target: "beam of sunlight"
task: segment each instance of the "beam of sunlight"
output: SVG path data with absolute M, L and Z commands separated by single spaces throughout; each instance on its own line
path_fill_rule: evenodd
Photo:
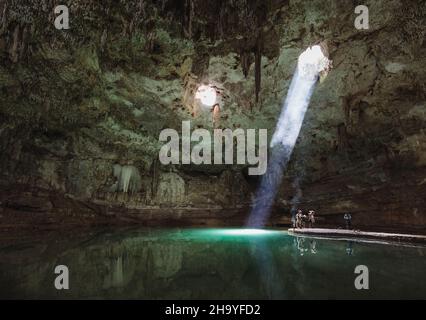
M 268 219 L 286 167 L 290 158 L 300 132 L 304 117 L 308 107 L 314 89 L 320 73 L 328 69 L 330 62 L 323 54 L 320 46 L 316 45 L 309 48 L 302 53 L 299 57 L 296 71 L 294 75 L 280 114 L 277 125 L 270 144 L 271 152 L 267 170 L 263 176 L 259 187 L 256 193 L 252 209 L 247 223 L 248 227 L 257 228 L 263 227 Z

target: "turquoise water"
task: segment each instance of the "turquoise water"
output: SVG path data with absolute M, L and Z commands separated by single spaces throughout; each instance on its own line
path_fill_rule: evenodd
M 426 299 L 426 246 L 407 246 L 339 240 L 318 239 L 293 236 L 284 231 L 232 229 L 142 229 L 138 230 L 100 231 L 72 238 L 57 236 L 41 241 L 22 241 L 16 244 L 0 245 L 0 298 L 45 298 L 144 299 L 360 299 L 377 299 L 381 298 L 400 299 Z M 54 268 L 58 265 L 66 265 L 69 270 L 69 290 L 57 290 L 54 286 Z M 366 265 L 369 270 L 369 290 L 356 290 L 354 284 L 355 277 L 354 270 L 357 265 Z

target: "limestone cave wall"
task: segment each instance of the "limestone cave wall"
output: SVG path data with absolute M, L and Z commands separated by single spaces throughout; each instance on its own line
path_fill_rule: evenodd
M 426 3 L 420 0 L 364 1 L 370 11 L 370 29 L 359 31 L 354 26 L 356 0 L 269 1 L 245 0 L 213 1 L 196 0 L 62 1 L 70 8 L 70 30 L 55 30 L 54 25 L 56 0 L 38 0 L 29 2 L 0 0 L 0 205 L 0 225 L 9 226 L 25 217 L 38 221 L 57 223 L 67 217 L 74 223 L 94 223 L 100 219 L 115 220 L 177 220 L 185 216 L 216 221 L 247 214 L 258 180 L 248 175 L 245 166 L 172 165 L 164 166 L 158 162 L 159 134 L 164 127 L 180 130 L 182 120 L 191 120 L 192 128 L 266 128 L 272 134 L 299 55 L 307 46 L 326 41 L 333 67 L 328 76 L 317 86 L 275 207 L 274 223 L 288 223 L 292 206 L 316 209 L 323 224 L 339 223 L 341 214 L 351 211 L 356 226 L 421 229 L 425 227 L 426 163 L 426 136 L 424 131 L 426 115 L 425 30 Z M 221 117 L 213 122 L 211 113 L 201 110 L 194 99 L 196 86 L 207 82 L 214 84 L 220 97 Z M 120 175 L 124 172 L 132 176 L 131 184 L 120 188 Z

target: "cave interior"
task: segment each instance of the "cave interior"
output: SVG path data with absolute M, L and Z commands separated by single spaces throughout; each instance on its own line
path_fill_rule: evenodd
M 159 160 L 160 134 L 165 129 L 181 130 L 183 121 L 190 121 L 191 128 L 213 133 L 216 129 L 267 129 L 268 142 L 272 137 L 300 55 L 305 49 L 318 45 L 331 61 L 329 68 L 316 84 L 294 148 L 271 203 L 271 215 L 265 223 L 269 226 L 290 226 L 294 209 L 315 210 L 321 226 L 340 226 L 344 213 L 350 213 L 356 227 L 371 230 L 395 230 L 422 233 L 426 231 L 426 143 L 425 2 L 420 0 L 398 1 L 364 1 L 370 10 L 369 28 L 361 31 L 354 27 L 354 0 L 189 0 L 63 1 L 69 8 L 69 29 L 58 30 L 54 25 L 56 0 L 25 1 L 1 0 L 0 8 L 0 231 L 44 230 L 104 225 L 243 226 L 248 216 L 262 177 L 248 174 L 250 165 L 239 163 L 217 165 L 190 163 L 164 164 Z

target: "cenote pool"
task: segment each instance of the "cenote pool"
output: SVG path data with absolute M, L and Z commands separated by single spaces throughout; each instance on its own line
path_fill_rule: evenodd
M 311 238 L 290 235 L 284 231 L 232 229 L 137 229 L 139 230 L 100 231 L 68 240 L 59 236 L 40 241 L 28 241 L 17 244 L 0 245 L 0 298 L 81 299 L 288 299 L 379 299 L 415 298 L 422 299 L 426 298 L 426 247 L 410 245 L 404 246 L 369 242 Z M 357 264 L 369 267 L 370 289 L 357 291 L 354 286 L 355 276 L 354 271 Z M 66 265 L 69 269 L 69 290 L 56 290 L 54 286 L 54 270 L 56 265 Z

